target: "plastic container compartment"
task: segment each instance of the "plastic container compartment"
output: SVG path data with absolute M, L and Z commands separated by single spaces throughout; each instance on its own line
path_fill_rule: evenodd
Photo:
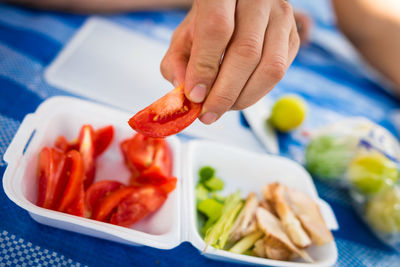
M 35 205 L 37 191 L 36 180 L 36 169 L 38 153 L 42 147 L 52 145 L 57 136 L 64 135 L 70 139 L 76 137 L 81 126 L 86 123 L 91 123 L 95 129 L 111 123 L 115 128 L 115 139 L 110 148 L 98 160 L 96 180 L 113 179 L 125 182 L 129 179 L 129 171 L 125 168 L 119 146 L 120 141 L 132 135 L 132 131 L 126 122 L 131 114 L 98 104 L 69 97 L 54 97 L 41 104 L 35 113 L 26 116 L 5 154 L 4 159 L 8 165 L 3 178 L 3 187 L 8 197 L 19 206 L 28 211 L 32 218 L 40 223 L 67 230 L 132 245 L 143 245 L 164 249 L 172 249 L 184 241 L 188 241 L 201 251 L 206 247 L 198 231 L 194 189 L 198 178 L 197 173 L 199 168 L 204 165 L 211 165 L 216 168 L 219 176 L 225 181 L 227 193 L 240 189 L 244 198 L 251 190 L 259 193 L 262 186 L 275 180 L 298 189 L 308 194 L 318 202 L 322 213 L 330 229 L 337 229 L 338 225 L 331 209 L 328 204 L 319 199 L 310 175 L 299 165 L 291 160 L 280 157 L 253 153 L 244 150 L 206 141 L 197 140 L 181 143 L 175 136 L 167 139 L 173 151 L 174 161 L 174 175 L 179 178 L 176 190 L 170 194 L 164 205 L 155 213 L 129 228 L 122 227 L 41 208 Z M 211 258 L 229 261 L 276 266 L 294 265 L 299 266 L 326 266 L 333 265 L 337 258 L 336 243 L 332 242 L 321 247 L 312 246 L 308 250 L 314 259 L 314 263 L 278 261 L 231 253 L 209 247 L 204 255 Z

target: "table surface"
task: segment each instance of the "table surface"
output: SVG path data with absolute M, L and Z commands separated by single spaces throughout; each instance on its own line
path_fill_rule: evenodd
M 37 11 L 0 4 L 0 153 L 1 159 L 25 115 L 34 111 L 39 104 L 50 96 L 67 94 L 61 90 L 53 87 L 44 81 L 43 70 L 48 66 L 65 44 L 85 21 L 88 16 Z M 48 227 L 33 221 L 27 213 L 9 200 L 1 187 L 0 192 L 0 266 L 9 265 L 27 266 L 36 265 L 143 266 L 204 266 L 227 266 L 231 264 L 209 260 L 201 255 L 190 243 L 184 243 L 172 250 L 164 251 L 146 247 L 133 247 Z M 349 62 L 339 57 L 322 45 L 312 42 L 308 47 L 303 47 L 284 79 L 270 95 L 274 98 L 286 93 L 297 93 L 308 101 L 310 111 L 306 123 L 306 127 L 314 127 L 347 116 L 364 116 L 384 126 L 397 136 L 394 125 L 390 119 L 390 113 L 399 107 L 398 101 L 389 94 L 379 85 Z M 379 241 L 356 215 L 351 207 L 347 193 L 316 181 L 319 195 L 331 205 L 339 222 L 340 229 L 334 233 L 339 253 L 338 266 L 393 266 L 400 262 L 400 255 Z M 107 16 L 105 19 L 129 21 L 138 25 L 144 21 L 174 29 L 185 15 L 185 11 L 161 11 L 159 12 L 139 12 L 122 15 Z M 297 133 L 279 136 L 281 152 L 284 156 L 293 157 L 303 148 Z M 303 7 L 313 14 L 316 26 L 329 31 L 336 32 L 334 25 L 317 9 L 314 1 L 299 1 L 304 3 Z M 4 173 L 6 166 L 5 162 L 0 160 L 0 177 Z

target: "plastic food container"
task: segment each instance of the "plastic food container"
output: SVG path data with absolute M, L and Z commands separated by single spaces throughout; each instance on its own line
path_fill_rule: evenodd
M 270 182 L 278 181 L 305 192 L 317 201 L 329 228 L 333 230 L 338 228 L 337 222 L 329 205 L 318 197 L 315 187 L 310 176 L 300 165 L 286 158 L 254 153 L 240 149 L 207 141 L 195 140 L 182 143 L 176 136 L 167 139 L 173 151 L 174 161 L 173 173 L 178 179 L 176 190 L 169 195 L 168 199 L 158 211 L 131 227 L 127 228 L 45 209 L 35 205 L 37 192 L 36 177 L 36 169 L 38 153 L 43 146 L 51 146 L 58 135 L 63 135 L 70 139 L 76 137 L 82 124 L 90 123 L 95 128 L 111 124 L 115 127 L 115 138 L 110 148 L 98 160 L 96 180 L 111 179 L 127 182 L 129 178 L 129 172 L 124 165 L 119 146 L 120 141 L 132 135 L 132 131 L 126 122 L 131 114 L 95 103 L 69 97 L 53 97 L 41 104 L 35 113 L 26 116 L 5 154 L 4 159 L 8 165 L 3 178 L 3 187 L 8 197 L 19 206 L 28 211 L 32 218 L 40 223 L 67 230 L 131 245 L 143 245 L 163 249 L 171 249 L 186 241 L 191 242 L 198 250 L 203 251 L 205 244 L 198 231 L 195 201 L 195 188 L 199 168 L 205 165 L 210 165 L 216 168 L 219 175 L 226 183 L 225 193 L 229 193 L 240 189 L 244 198 L 251 191 L 261 193 L 260 188 Z M 211 258 L 228 261 L 276 266 L 324 266 L 333 265 L 337 258 L 336 243 L 332 242 L 321 247 L 313 246 L 307 249 L 316 262 L 312 263 L 278 261 L 231 253 L 209 247 L 203 255 Z

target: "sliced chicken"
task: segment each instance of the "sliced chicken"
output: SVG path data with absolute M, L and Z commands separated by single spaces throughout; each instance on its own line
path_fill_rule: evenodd
M 256 256 L 264 258 L 266 257 L 266 249 L 264 243 L 264 238 L 260 238 L 262 239 L 257 240 L 254 245 L 253 251 Z
M 239 214 L 234 223 L 230 231 L 229 238 L 229 242 L 235 242 L 237 241 L 246 235 L 251 233 L 257 230 L 257 224 L 255 218 L 255 213 L 257 208 L 259 204 L 257 197 L 254 193 L 250 193 L 247 198 L 244 206 L 242 210 Z
M 323 245 L 329 242 L 333 241 L 333 236 L 326 224 L 321 214 L 318 206 L 314 200 L 305 194 L 299 191 L 289 188 L 287 195 L 289 202 L 289 204 L 293 211 L 300 221 L 302 225 L 307 232 L 310 236 L 313 242 L 318 245 Z
M 267 185 L 262 188 L 262 193 L 264 198 L 261 202 L 261 206 L 262 206 L 272 213 L 274 215 L 278 217 L 278 215 L 274 207 L 273 202 L 273 191 L 274 193 L 276 186 L 279 184 L 277 183 L 272 183 Z
M 275 211 L 271 205 L 270 203 L 265 200 L 261 200 L 263 201 L 260 201 L 260 206 L 264 208 L 270 212 L 275 215 L 278 215 L 275 212 Z
M 305 248 L 311 245 L 311 240 L 303 228 L 300 222 L 296 217 L 291 208 L 288 202 L 289 202 L 287 198 L 288 188 L 280 184 L 276 183 L 271 189 L 272 199 L 272 204 L 280 219 L 288 235 L 294 244 L 299 247 Z
M 271 235 L 269 236 L 264 238 L 265 253 L 266 257 L 271 259 L 278 260 L 290 260 L 292 257 L 292 252 L 285 244 L 275 237 Z
M 270 256 L 274 255 L 277 257 L 282 255 L 277 253 L 277 248 L 284 246 L 290 251 L 295 254 L 301 257 L 308 262 L 313 262 L 313 259 L 311 257 L 304 249 L 298 248 L 295 246 L 286 233 L 284 227 L 277 217 L 262 207 L 258 207 L 256 211 L 256 215 L 257 223 L 258 227 L 266 234 L 267 241 L 270 242 L 269 245 L 270 248 L 269 251 Z
M 272 201 L 273 200 L 272 197 L 273 194 L 272 194 L 275 190 L 275 189 L 278 184 L 279 183 L 271 183 L 269 184 L 268 184 L 262 188 L 262 193 L 265 200 L 270 204 Z

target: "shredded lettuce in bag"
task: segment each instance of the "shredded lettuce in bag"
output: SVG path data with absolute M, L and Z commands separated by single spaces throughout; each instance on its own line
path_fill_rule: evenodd
M 366 218 L 368 222 L 372 225 L 374 229 L 383 233 L 393 233 L 400 234 L 400 186 L 394 186 L 374 197 L 369 200 L 366 206 Z
M 326 135 L 322 135 L 313 139 L 307 147 L 305 155 L 307 169 L 314 175 L 323 180 L 335 180 L 344 178 L 348 166 L 356 150 L 357 140 L 351 137 L 338 137 Z

